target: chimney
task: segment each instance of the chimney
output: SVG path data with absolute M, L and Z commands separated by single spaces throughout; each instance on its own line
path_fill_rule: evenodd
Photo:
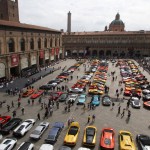
M 70 10 L 68 14 L 67 27 L 67 31 L 70 35 L 71 31 L 71 15 Z

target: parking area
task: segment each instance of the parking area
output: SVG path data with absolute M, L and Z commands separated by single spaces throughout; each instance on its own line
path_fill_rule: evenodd
M 110 61 L 108 61 L 108 67 L 106 85 L 109 89 L 108 95 L 111 97 L 114 102 L 114 106 L 103 106 L 100 99 L 100 105 L 95 107 L 92 109 L 88 108 L 88 104 L 90 103 L 92 96 L 88 94 L 89 86 L 90 85 L 86 85 L 85 92 L 87 99 L 85 103 L 85 107 L 82 105 L 76 105 L 76 101 L 72 107 L 70 107 L 70 111 L 65 111 L 66 103 L 64 102 L 59 102 L 59 110 L 55 102 L 53 109 L 53 115 L 44 118 L 45 112 L 45 108 L 41 109 L 41 103 L 49 104 L 49 94 L 44 93 L 46 94 L 42 97 L 42 101 L 43 102 L 39 103 L 39 98 L 35 99 L 33 103 L 31 99 L 29 105 L 29 97 L 23 98 L 22 97 L 20 101 L 21 105 L 18 109 L 18 95 L 13 96 L 3 92 L 0 93 L 0 101 L 6 101 L 0 109 L 0 114 L 3 116 L 8 116 L 8 115 L 12 116 L 12 112 L 16 109 L 16 117 L 23 120 L 28 119 L 35 119 L 37 120 L 34 126 L 31 129 L 24 137 L 18 139 L 15 149 L 17 149 L 21 143 L 25 141 L 29 141 L 35 144 L 35 150 L 38 150 L 44 142 L 48 135 L 49 130 L 50 130 L 54 123 L 59 121 L 64 123 L 64 128 L 60 134 L 58 139 L 54 146 L 54 149 L 57 150 L 63 145 L 64 139 L 68 129 L 68 120 L 72 119 L 75 121 L 79 122 L 80 127 L 80 131 L 78 139 L 76 145 L 72 149 L 76 150 L 80 147 L 82 147 L 83 136 L 85 127 L 88 125 L 96 126 L 97 130 L 96 144 L 94 148 L 89 149 L 98 150 L 99 148 L 100 138 L 102 129 L 108 127 L 114 129 L 115 133 L 115 150 L 118 150 L 119 148 L 118 134 L 120 130 L 125 130 L 130 131 L 133 135 L 134 141 L 137 134 L 144 134 L 148 135 L 150 132 L 150 123 L 149 118 L 150 114 L 150 110 L 143 108 L 143 103 L 142 98 L 140 99 L 141 107 L 140 109 L 136 109 L 129 106 L 129 109 L 126 109 L 128 100 L 131 97 L 125 97 L 122 91 L 117 100 L 116 90 L 120 91 L 122 87 L 124 92 L 126 86 L 123 84 L 119 85 L 119 81 L 122 81 L 122 78 L 120 74 L 120 66 L 116 66 L 117 60 L 113 63 Z M 75 59 L 67 59 L 67 60 L 55 65 L 54 67 L 57 68 L 59 67 L 60 69 L 42 78 L 33 84 L 34 89 L 39 89 L 41 85 L 45 84 L 51 80 L 55 79 L 61 72 L 62 74 L 62 69 L 66 70 L 77 62 Z M 77 68 L 68 78 L 69 80 L 64 81 L 59 84 L 55 89 L 56 92 L 58 87 L 66 86 L 69 89 L 86 73 L 84 72 L 89 70 L 91 65 L 87 60 Z M 43 135 L 41 139 L 36 141 L 29 138 L 31 133 L 38 124 L 43 121 L 46 121 L 50 123 L 49 127 Z M 150 81 L 150 77 L 148 73 L 144 71 L 142 67 L 139 66 L 138 68 L 147 79 L 147 81 Z M 89 114 L 91 116 L 95 115 L 95 121 L 90 120 L 88 124 L 88 118 Z M 128 118 L 128 110 L 132 111 L 131 112 L 131 116 L 132 117 Z M 119 115 L 118 113 L 118 109 L 120 105 L 122 107 Z M 123 111 L 125 108 L 125 113 L 123 117 L 120 115 Z M 10 112 L 7 111 L 7 105 L 11 106 L 10 107 Z M 41 120 L 36 119 L 39 112 Z M 22 107 L 24 107 L 25 114 L 22 114 Z M 114 81 L 113 80 L 112 72 L 115 72 Z M 3 138 L 12 136 L 12 132 L 11 134 L 3 137 Z M 93 76 L 90 80 L 93 81 L 95 72 Z M 138 66 L 137 62 L 133 60 L 136 65 Z M 12 107 L 12 100 L 14 104 L 14 107 Z M 23 83 L 18 82 L 19 85 Z

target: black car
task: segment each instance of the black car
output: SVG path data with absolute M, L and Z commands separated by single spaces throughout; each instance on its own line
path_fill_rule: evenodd
M 41 85 L 43 86 L 39 87 L 39 89 L 44 90 L 50 90 L 54 87 L 51 85 Z
M 18 118 L 14 118 L 12 119 L 8 122 L 8 123 L 3 126 L 0 132 L 3 134 L 9 134 L 11 130 L 12 130 L 18 126 L 22 121 L 22 119 Z
M 68 94 L 69 93 L 63 93 L 58 99 L 59 102 L 65 102 L 67 100 Z
M 59 135 L 61 131 L 64 127 L 64 123 L 60 122 L 55 122 L 55 123 L 49 132 L 48 136 L 45 140 L 46 143 L 54 144 L 56 142 Z
M 137 141 L 139 150 L 149 150 L 150 148 L 150 136 L 140 134 L 138 135 L 137 135 L 136 139 Z
M 148 95 L 143 95 L 143 101 L 149 101 L 150 99 L 150 94 L 146 94 Z
M 23 142 L 19 147 L 17 150 L 33 150 L 34 148 L 34 144 L 33 144 L 30 142 Z

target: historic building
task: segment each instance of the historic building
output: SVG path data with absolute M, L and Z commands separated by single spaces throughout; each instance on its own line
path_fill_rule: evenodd
M 74 57 L 78 56 L 82 57 L 82 56 L 103 57 L 120 57 L 124 58 L 131 57 L 137 57 L 150 56 L 150 31 L 142 31 L 144 30 L 138 31 L 125 31 L 125 25 L 121 19 L 119 13 L 117 13 L 115 20 L 112 21 L 109 26 L 108 30 L 106 26 L 104 31 L 86 32 L 79 32 L 63 33 L 63 45 L 65 49 L 65 52 L 66 56 L 70 57 Z
M 60 31 L 44 27 L 20 23 L 19 21 L 18 4 L 18 0 L 0 0 L 0 80 L 7 79 L 5 78 L 10 79 L 12 75 L 13 76 L 26 76 L 35 73 L 40 66 L 47 66 L 52 62 L 60 58 L 64 58 L 63 50 L 62 45 L 62 35 Z

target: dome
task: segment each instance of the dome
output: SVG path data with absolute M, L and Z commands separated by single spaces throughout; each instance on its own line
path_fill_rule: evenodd
M 124 27 L 124 25 L 123 21 L 119 19 L 120 20 L 116 20 L 116 19 L 112 21 L 110 25 L 123 25 Z

